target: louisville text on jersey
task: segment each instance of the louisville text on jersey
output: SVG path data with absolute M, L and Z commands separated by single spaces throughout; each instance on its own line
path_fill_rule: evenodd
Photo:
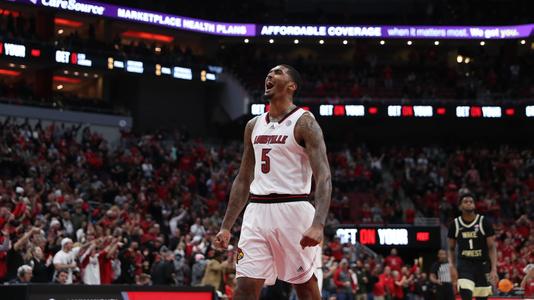
M 254 144 L 285 144 L 286 141 L 288 137 L 287 135 L 257 135 L 254 140 Z

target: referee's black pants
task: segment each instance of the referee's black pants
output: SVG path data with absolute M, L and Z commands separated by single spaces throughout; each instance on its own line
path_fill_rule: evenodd
M 436 296 L 437 296 L 436 299 L 439 300 L 454 300 L 454 293 L 453 288 L 451 283 L 445 283 L 447 282 L 443 283 L 441 284 L 443 285 L 437 285 Z

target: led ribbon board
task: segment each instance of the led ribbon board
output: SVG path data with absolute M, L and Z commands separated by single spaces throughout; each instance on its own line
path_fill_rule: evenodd
M 400 38 L 423 39 L 507 39 L 528 38 L 534 30 L 534 24 L 526 24 L 524 25 L 500 26 L 410 26 L 352 25 L 343 26 L 335 25 L 258 25 L 258 35 L 269 37 L 279 36 L 286 37 L 319 37 L 326 38 L 330 37 L 345 38 L 382 38 L 387 39 Z
M 83 66 L 90 67 L 93 65 L 92 60 L 88 59 L 86 54 L 84 53 L 75 52 L 59 50 L 56 50 L 55 55 L 55 61 L 58 63 L 77 65 Z
M 273 37 L 278 36 L 295 37 L 381 38 L 386 39 L 399 38 L 422 39 L 507 39 L 528 38 L 534 30 L 534 24 L 499 26 L 446 26 L 362 25 L 294 25 L 282 24 L 264 25 L 245 23 L 226 23 L 192 18 L 110 4 L 87 0 L 5 0 L 3 1 L 27 4 L 65 11 L 76 12 L 96 16 L 102 16 L 125 21 L 131 21 L 170 28 L 223 36 L 236 36 L 249 37 L 258 36 Z
M 311 107 L 311 111 L 321 117 L 346 117 L 351 118 L 374 117 L 380 116 L 381 117 L 403 119 L 421 118 L 426 119 L 440 119 L 444 118 L 471 119 L 487 118 L 488 119 L 518 118 L 527 117 L 531 118 L 534 117 L 534 105 L 497 106 L 499 105 L 486 106 L 470 105 L 472 106 L 458 105 L 445 105 L 440 104 L 434 105 L 385 105 L 387 104 L 358 105 L 346 104 L 348 105 L 336 104 L 318 104 Z M 250 105 L 250 113 L 253 115 L 260 115 L 268 111 L 268 105 L 257 103 Z
M 0 55 L 10 56 L 14 57 L 25 58 L 26 56 L 26 46 L 19 44 L 5 42 L 0 42 Z
M 93 1 L 83 0 L 5 0 L 8 2 L 13 2 L 27 4 L 65 11 L 82 13 L 95 16 L 102 16 L 120 20 L 137 22 L 170 28 L 223 36 L 256 36 L 256 24 L 232 23 L 224 23 L 186 17 L 122 6 L 115 5 Z
M 419 247 L 428 248 L 439 248 L 441 240 L 439 227 L 425 226 L 399 226 L 393 227 L 371 226 L 354 226 L 349 225 L 345 226 L 339 226 L 336 230 L 336 236 L 340 238 L 340 243 L 349 243 L 354 244 L 358 243 L 370 247 L 388 247 L 411 248 Z

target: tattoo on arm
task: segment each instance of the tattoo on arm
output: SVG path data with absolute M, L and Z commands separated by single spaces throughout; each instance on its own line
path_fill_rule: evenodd
M 230 230 L 248 201 L 249 195 L 250 185 L 254 177 L 254 167 L 255 163 L 254 152 L 251 140 L 252 132 L 257 119 L 256 117 L 247 123 L 244 134 L 244 149 L 240 168 L 238 174 L 234 180 L 230 193 L 229 202 L 222 224 L 221 228 L 224 229 Z
M 295 129 L 295 136 L 297 140 L 304 142 L 305 151 L 308 155 L 316 185 L 315 195 L 316 209 L 313 225 L 320 225 L 324 226 L 326 221 L 330 204 L 332 187 L 330 169 L 326 152 L 326 148 L 322 131 L 316 120 L 310 115 L 306 113 L 298 120 Z

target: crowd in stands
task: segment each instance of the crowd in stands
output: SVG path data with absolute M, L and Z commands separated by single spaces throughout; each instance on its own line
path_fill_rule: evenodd
M 284 50 L 289 54 L 285 55 L 283 46 L 278 50 L 273 51 L 262 46 L 248 45 L 234 45 L 221 52 L 221 60 L 223 64 L 234 71 L 252 93 L 255 99 L 260 99 L 264 89 L 263 83 L 269 69 L 282 62 L 293 66 L 302 74 L 303 82 L 297 98 L 304 104 L 315 101 L 337 103 L 352 101 L 378 101 L 392 99 L 407 101 L 457 101 L 491 103 L 507 102 L 511 99 L 525 100 L 534 97 L 534 68 L 532 51 L 522 54 L 508 47 L 503 47 L 496 53 L 492 53 L 483 47 L 473 46 L 472 51 L 462 55 L 462 64 L 457 63 L 457 56 L 453 50 L 428 45 L 410 46 L 387 46 L 387 52 L 377 44 L 360 43 L 350 46 L 349 50 L 332 55 L 331 51 L 335 51 L 332 47 L 321 49 L 314 49 L 307 54 L 295 55 L 289 48 Z M 334 55 L 345 56 L 342 61 L 329 61 Z M 470 56 L 468 65 L 463 60 L 466 55 Z
M 209 148 L 201 142 L 187 140 L 185 135 L 155 133 L 149 136 L 134 136 L 125 132 L 120 145 L 112 148 L 100 135 L 80 126 L 16 124 L 8 119 L 1 124 L 0 161 L 1 166 L 0 195 L 0 226 L 2 233 L 0 257 L 0 278 L 5 282 L 21 280 L 17 275 L 25 273 L 23 265 L 33 267 L 33 282 L 50 282 L 57 279 L 61 271 L 66 271 L 66 283 L 108 284 L 113 282 L 147 284 L 175 284 L 182 285 L 219 284 L 222 270 L 215 260 L 220 257 L 223 265 L 233 266 L 233 256 L 210 249 L 211 237 L 218 229 L 221 221 L 220 211 L 228 191 L 228 183 L 238 164 L 238 145 L 215 148 Z
M 0 78 L 0 103 L 19 105 L 25 105 L 49 108 L 61 110 L 84 111 L 91 112 L 117 114 L 124 115 L 128 115 L 129 111 L 122 106 L 97 98 L 80 97 L 75 93 L 54 93 L 50 98 L 46 97 L 40 97 L 36 95 L 32 84 L 28 83 L 22 76 L 18 78 L 11 78 L 5 81 Z
M 140 39 L 129 39 L 124 37 L 117 33 L 112 41 L 106 42 L 96 38 L 94 24 L 89 24 L 87 30 L 76 30 L 68 34 L 56 36 L 54 43 L 58 46 L 68 49 L 76 49 L 80 51 L 86 51 L 103 55 L 111 55 L 117 59 L 141 59 L 146 62 L 151 60 L 161 64 L 163 63 L 176 64 L 184 66 L 206 63 L 206 58 L 198 54 L 194 54 L 191 48 L 183 44 L 183 41 L 175 41 L 167 43 L 158 42 Z
M 240 143 L 209 143 L 189 138 L 186 133 L 157 131 L 145 136 L 124 131 L 119 142 L 111 144 L 91 129 L 61 124 L 35 124 L 7 119 L 0 123 L 0 278 L 6 283 L 43 282 L 97 284 L 124 283 L 134 284 L 211 285 L 230 298 L 234 287 L 235 250 L 217 251 L 211 247 L 211 241 L 220 226 L 231 183 L 239 165 Z M 330 158 L 335 189 L 326 231 L 328 238 L 323 249 L 324 295 L 350 296 L 354 294 L 395 295 L 399 300 L 410 294 L 411 299 L 431 299 L 433 286 L 421 262 L 407 263 L 393 251 L 386 259 L 356 251 L 355 245 L 342 243 L 332 235 L 334 226 L 341 223 L 413 223 L 416 216 L 440 217 L 444 223 L 452 218 L 459 188 L 468 188 L 480 195 L 479 210 L 487 214 L 496 225 L 499 248 L 499 272 L 516 284 L 520 282 L 525 264 L 533 263 L 534 237 L 532 225 L 532 193 L 534 186 L 532 150 L 510 147 L 460 147 L 450 150 L 442 147 L 382 149 L 380 157 L 363 145 L 349 149 L 331 149 Z M 239 227 L 237 223 L 233 230 L 234 237 L 239 237 Z M 404 208 L 400 203 L 413 203 Z
M 459 189 L 466 188 L 478 195 L 477 207 L 478 211 L 489 216 L 497 223 L 511 224 L 518 220 L 533 219 L 534 211 L 532 192 L 534 191 L 534 159 L 532 148 L 506 145 L 493 147 L 479 145 L 446 147 L 442 146 L 415 147 L 403 146 L 384 148 L 377 150 L 361 145 L 353 148 L 342 148 L 329 154 L 335 182 L 337 182 L 333 197 L 334 203 L 348 202 L 347 195 L 353 200 L 364 201 L 363 206 L 353 208 L 355 214 L 349 217 L 367 223 L 413 223 L 413 217 L 411 213 L 403 219 L 401 210 L 397 207 L 398 199 L 407 199 L 416 206 L 421 214 L 426 217 L 439 217 L 442 223 L 448 222 L 455 213 Z M 385 202 L 387 209 L 373 209 L 365 206 Z

